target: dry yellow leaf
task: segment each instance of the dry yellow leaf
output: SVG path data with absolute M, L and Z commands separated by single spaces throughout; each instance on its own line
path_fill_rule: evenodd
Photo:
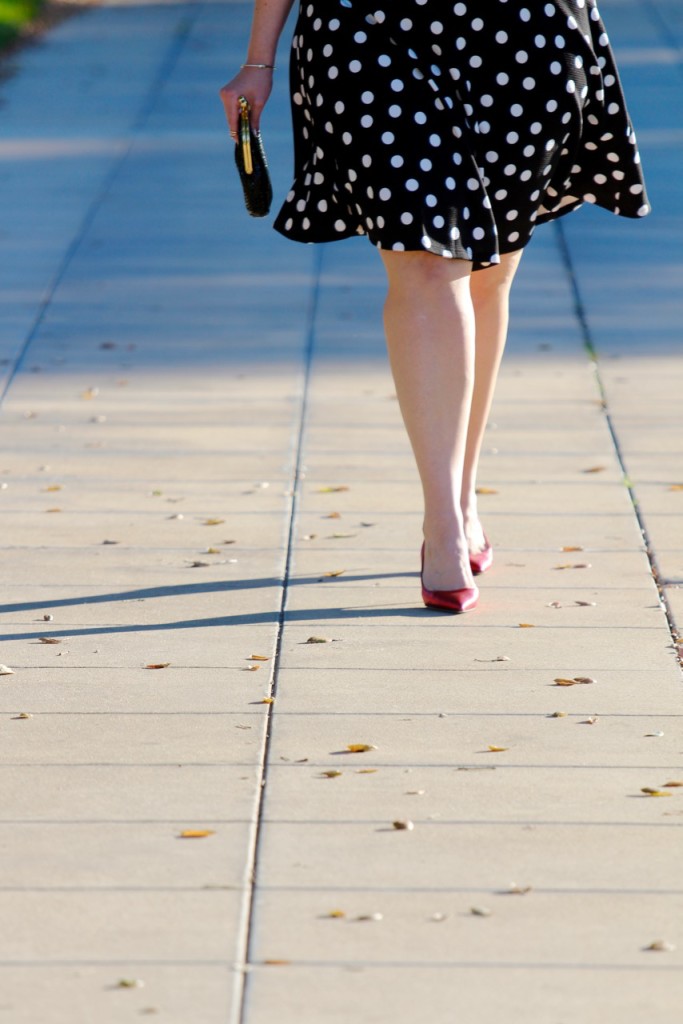
M 568 687 L 568 686 L 592 684 L 596 681 L 589 677 L 575 677 L 573 678 L 557 677 L 554 680 L 555 685 L 560 686 Z
M 58 507 L 53 507 L 46 509 L 46 513 L 61 513 L 62 509 Z
M 54 484 L 56 485 L 51 485 L 41 489 L 42 491 L 47 493 L 50 492 L 57 492 L 62 490 L 62 485 Z
M 144 982 L 140 979 L 121 978 L 117 983 L 117 988 L 137 988 L 144 987 Z
M 643 949 L 649 951 L 670 952 L 675 951 L 676 948 L 674 944 L 661 940 L 655 940 Z
M 211 526 L 218 525 L 225 523 L 225 520 L 221 518 L 208 518 L 204 520 L 203 525 Z
M 671 793 L 666 791 L 649 787 L 642 787 L 641 792 L 646 795 L 652 797 L 670 797 L 673 795 Z
M 262 699 L 261 703 L 268 705 L 272 704 L 276 701 L 274 697 L 266 697 Z
M 338 519 L 342 518 L 341 513 L 337 512 L 338 511 L 335 511 L 331 512 L 322 518 L 331 519 Z
M 344 910 L 338 909 L 334 909 L 329 912 L 326 916 L 330 918 L 335 919 L 345 918 L 346 914 Z
M 353 533 L 348 533 L 336 532 L 331 535 L 330 539 L 348 539 L 357 536 L 357 535 Z
M 519 628 L 535 628 L 535 624 L 527 623 L 519 623 Z
M 357 775 L 358 774 L 368 774 L 375 773 L 379 770 L 375 768 L 363 768 L 365 769 L 360 769 L 356 770 Z
M 347 751 L 354 753 L 371 751 L 378 749 L 375 745 L 363 743 L 354 743 L 347 745 Z
M 674 780 L 664 784 L 664 788 L 676 788 L 683 787 L 683 781 Z
M 517 895 L 523 895 L 527 894 L 532 890 L 532 886 L 520 886 L 515 883 L 512 883 L 507 891 L 508 894 Z
M 328 578 L 332 578 L 340 576 L 346 572 L 345 568 L 340 570 L 330 571 L 324 573 L 322 577 Z
M 171 663 L 150 663 L 145 666 L 146 669 L 156 670 L 157 669 L 163 669 L 170 666 Z
M 668 490 L 676 492 L 677 491 L 683 491 L 683 483 L 678 483 L 680 484 L 673 484 L 669 486 Z
M 249 656 L 249 660 L 264 662 L 270 661 L 270 657 L 257 654 L 253 654 Z
M 598 720 L 598 716 L 596 715 L 597 716 L 592 716 L 586 719 L 587 720 L 583 720 L 578 724 L 587 724 L 591 725 L 595 724 Z
M 13 715 L 14 719 L 23 720 L 30 719 L 33 717 L 31 713 L 22 712 L 15 716 L 14 717 Z
M 179 835 L 180 838 L 204 838 L 215 834 L 215 830 L 205 829 L 203 830 L 187 829 L 182 831 Z
M 606 470 L 606 466 L 599 465 L 598 466 L 594 466 L 582 470 L 583 473 L 588 474 L 593 474 L 601 472 Z
M 552 713 L 547 717 L 554 718 L 560 718 L 567 717 L 567 712 L 561 711 L 557 711 Z
M 60 639 L 52 637 L 40 637 L 38 642 L 45 644 L 58 644 L 62 642 Z
M 326 770 L 321 772 L 321 776 L 327 778 L 335 778 L 340 776 L 343 774 L 341 770 L 332 769 L 330 770 Z
M 493 745 L 488 745 L 487 750 L 490 752 L 506 752 L 509 748 L 501 746 Z
M 246 666 L 243 670 L 247 672 L 254 672 L 259 670 L 261 666 L 260 664 L 251 664 L 253 665 Z
M 495 495 L 499 493 L 495 488 L 481 486 L 476 488 L 476 495 Z
M 575 545 L 569 545 L 563 546 L 560 550 L 563 552 L 577 552 L 585 550 L 582 546 Z
M 221 553 L 219 548 L 212 547 L 208 547 L 205 553 L 208 554 L 217 554 Z
M 338 485 L 336 486 L 329 486 L 318 488 L 318 493 L 334 493 L 345 492 L 350 490 L 349 486 L 345 485 Z
M 555 570 L 582 569 L 590 568 L 592 567 L 591 563 L 566 563 L 554 566 Z
M 280 959 L 267 959 L 262 962 L 266 965 L 270 965 L 277 966 L 286 965 L 290 964 L 290 960 Z

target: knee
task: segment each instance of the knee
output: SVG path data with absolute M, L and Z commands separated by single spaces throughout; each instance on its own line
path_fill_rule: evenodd
M 416 251 L 398 252 L 382 251 L 382 256 L 390 285 L 421 292 L 437 290 L 459 284 L 467 286 L 471 272 L 471 264 L 464 260 L 448 259 L 426 251 Z

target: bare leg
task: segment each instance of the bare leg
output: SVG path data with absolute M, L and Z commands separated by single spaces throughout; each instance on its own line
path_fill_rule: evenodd
M 450 260 L 425 252 L 381 252 L 390 284 L 385 307 L 385 326 L 389 356 L 400 407 L 418 467 L 424 494 L 425 584 L 429 589 L 450 590 L 473 586 L 461 507 L 462 486 L 475 368 L 475 322 L 469 284 L 471 265 L 468 261 Z
M 472 399 L 463 472 L 461 502 L 464 528 L 470 552 L 482 551 L 485 543 L 483 530 L 478 515 L 475 489 L 479 458 L 500 364 L 507 336 L 510 288 L 522 255 L 520 251 L 501 256 L 501 264 L 478 271 L 471 276 L 470 287 L 476 323 L 475 383 Z

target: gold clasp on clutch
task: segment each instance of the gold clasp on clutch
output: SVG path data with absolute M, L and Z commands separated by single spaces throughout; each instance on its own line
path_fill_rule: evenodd
M 240 119 L 239 132 L 245 173 L 249 175 L 253 174 L 253 166 L 251 146 L 251 135 L 249 115 L 249 105 L 245 97 L 241 96 L 238 100 L 240 111 Z

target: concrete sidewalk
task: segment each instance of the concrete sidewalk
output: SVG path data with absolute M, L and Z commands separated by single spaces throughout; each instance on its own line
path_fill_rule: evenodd
M 642 1024 L 679 1024 L 683 994 L 682 789 L 683 715 L 675 620 L 683 628 L 683 392 L 681 10 L 675 0 L 603 0 L 644 155 L 655 214 L 639 224 L 587 209 L 537 233 L 516 287 L 513 330 L 485 455 L 481 512 L 497 556 L 476 611 L 460 618 L 429 611 L 419 602 L 420 495 L 384 355 L 380 316 L 383 284 L 379 259 L 365 239 L 319 248 L 292 245 L 244 214 L 216 90 L 243 56 L 249 3 L 105 6 L 72 20 L 16 59 L 18 74 L 3 85 L 0 142 L 1 644 L 0 769 L 0 1024 L 121 1024 L 149 1015 L 169 1024 Z M 291 162 L 285 72 L 282 68 L 264 128 L 278 198 L 288 187 Z

